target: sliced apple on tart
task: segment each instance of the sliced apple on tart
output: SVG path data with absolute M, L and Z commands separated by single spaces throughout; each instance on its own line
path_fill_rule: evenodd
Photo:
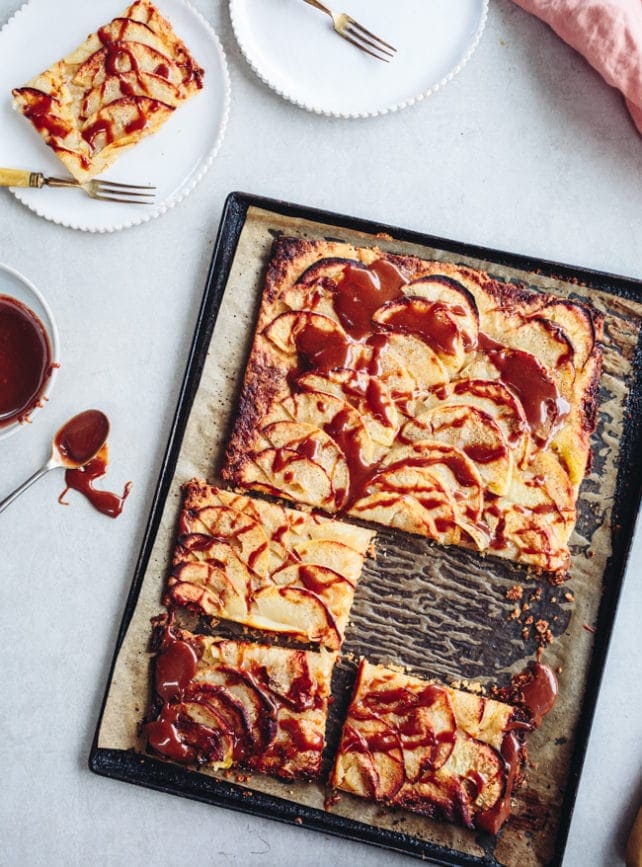
M 341 645 L 342 634 L 328 604 L 330 595 L 324 587 L 323 596 L 303 586 L 286 585 L 261 588 L 254 593 L 251 611 L 247 619 L 247 625 L 272 632 L 285 633 L 301 639 L 335 649 Z
M 284 354 L 292 356 L 299 355 L 304 366 L 314 369 L 331 369 L 335 366 L 346 366 L 343 362 L 358 350 L 357 346 L 353 347 L 340 324 L 326 315 L 310 311 L 283 312 L 270 322 L 264 330 L 264 335 L 269 342 Z
M 342 742 L 343 761 L 333 786 L 351 791 L 363 791 L 364 796 L 383 801 L 392 799 L 403 785 L 405 780 L 404 765 L 404 752 L 398 731 L 380 718 L 373 716 L 363 720 L 355 719 L 345 725 Z
M 220 769 L 235 765 L 288 779 L 317 777 L 320 771 L 330 690 L 330 678 L 337 655 L 327 652 L 315 653 L 214 638 L 166 627 L 160 654 L 156 657 L 154 685 L 157 699 L 155 717 L 144 726 L 149 745 L 153 751 L 173 760 Z M 169 685 L 165 671 L 171 677 L 180 670 L 180 679 Z
M 295 452 L 302 458 L 321 467 L 330 479 L 335 490 L 347 490 L 349 483 L 349 468 L 344 454 L 330 435 L 316 425 L 303 422 L 288 420 L 271 422 L 264 427 L 262 432 L 265 439 L 267 448 Z
M 557 378 L 563 374 L 574 377 L 575 371 L 575 354 L 573 344 L 562 327 L 553 321 L 542 316 L 536 315 L 527 319 L 513 331 L 508 333 L 503 340 L 512 347 L 528 351 L 544 364 L 553 377 Z
M 198 555 L 205 545 L 209 557 L 226 561 L 233 556 L 259 576 L 263 576 L 267 573 L 269 562 L 269 545 L 267 536 L 261 524 L 250 516 L 224 506 L 212 505 L 203 507 L 195 511 L 189 508 L 182 513 L 180 526 L 183 534 L 199 533 L 205 534 L 207 542 L 195 541 L 190 543 L 189 549 Z M 188 545 L 184 537 L 178 542 L 183 549 Z
M 462 378 L 446 384 L 435 390 L 423 403 L 423 408 L 418 408 L 417 416 L 421 418 L 426 409 L 443 406 L 470 407 L 478 409 L 491 418 L 498 426 L 515 457 L 516 464 L 521 465 L 526 458 L 529 449 L 530 433 L 523 407 L 515 394 L 501 380 L 466 378 Z
M 143 78 L 138 79 L 138 74 L 163 78 L 177 89 L 179 94 L 182 81 L 182 72 L 171 59 L 156 46 L 138 40 L 120 39 L 105 44 L 97 37 L 94 44 L 95 50 L 76 70 L 72 81 L 75 86 L 84 88 L 86 92 L 100 88 L 111 77 L 136 76 L 136 88 L 142 88 Z M 144 28 L 144 33 L 149 33 L 149 29 L 142 25 L 136 25 Z M 158 69 L 162 69 L 163 75 L 158 74 Z M 106 29 L 102 29 L 108 39 Z
M 513 462 L 511 450 L 499 426 L 490 415 L 477 407 L 461 405 L 439 405 L 407 422 L 401 432 L 400 439 L 410 442 L 431 440 L 449 445 L 464 452 L 476 465 L 482 480 L 490 491 L 497 494 L 505 493 L 510 483 Z
M 365 556 L 374 535 L 372 531 L 314 515 L 291 510 L 279 505 L 227 492 L 195 479 L 185 486 L 184 506 L 179 519 L 179 531 L 165 597 L 168 604 L 184 607 L 207 616 L 234 621 L 261 630 L 289 635 L 298 640 L 323 645 L 333 649 L 340 647 Z
M 222 569 L 205 562 L 186 561 L 174 566 L 168 580 L 165 600 L 167 604 L 180 606 L 216 618 L 225 616 L 233 620 L 248 618 L 248 603 L 245 595 L 246 589 L 251 580 L 248 574 L 246 583 L 240 584 L 238 575 L 233 575 L 228 562 Z
M 423 388 L 428 387 L 431 382 L 440 383 L 447 381 L 447 374 L 437 355 L 417 339 L 413 348 L 408 344 L 406 354 L 395 350 L 401 349 L 397 334 L 377 334 L 369 351 L 367 371 L 379 380 L 385 387 L 398 408 L 403 412 Z
M 596 347 L 596 328 L 595 323 L 596 311 L 588 309 L 585 305 L 559 299 L 550 299 L 542 309 L 539 315 L 545 319 L 559 326 L 572 347 L 574 364 L 578 371 L 583 370 L 588 360 L 593 354 Z
M 80 117 L 85 120 L 98 113 L 106 102 L 111 103 L 132 96 L 150 98 L 163 105 L 173 109 L 179 104 L 181 98 L 180 89 L 169 81 L 157 75 L 141 72 L 136 73 L 132 72 L 118 75 L 109 75 L 99 84 L 91 88 L 85 95 L 81 104 Z
M 371 479 L 366 488 L 366 493 L 382 490 L 410 494 L 427 512 L 436 507 L 441 512 L 445 499 L 453 509 L 455 527 L 444 527 L 445 534 L 453 534 L 454 544 L 459 542 L 458 529 L 464 531 L 480 549 L 486 548 L 488 543 L 487 532 L 481 520 L 483 501 L 483 484 L 478 469 L 463 451 L 433 440 L 421 440 L 393 449 L 382 467 Z
M 400 806 L 419 813 L 460 823 L 468 827 L 490 827 L 492 810 L 502 804 L 504 811 L 497 810 L 495 834 L 508 815 L 511 791 L 524 763 L 523 732 L 514 731 L 514 720 L 521 720 L 521 712 L 507 704 L 467 694 L 444 685 L 409 676 L 362 659 L 332 773 L 331 784 L 336 788 L 361 797 L 374 799 L 390 806 Z M 506 740 L 514 748 L 509 762 L 501 754 Z M 467 712 L 457 711 L 458 705 L 464 705 Z
M 409 281 L 403 288 L 403 293 L 409 296 L 425 298 L 433 302 L 443 304 L 452 309 L 452 315 L 466 323 L 465 327 L 469 335 L 469 342 L 474 343 L 479 329 L 480 316 L 475 298 L 468 287 L 460 280 L 456 279 L 450 275 L 433 272 Z
M 159 129 L 178 107 L 202 87 L 203 71 L 196 63 L 169 23 L 148 0 L 138 0 L 121 15 L 88 36 L 80 46 L 23 87 L 13 89 L 14 106 L 29 120 L 77 181 L 85 183 L 108 168 L 125 150 Z
M 549 513 L 543 501 L 537 504 L 530 487 L 547 486 L 531 468 L 541 454 L 552 455 L 570 483 L 574 505 L 590 451 L 590 435 L 595 426 L 600 355 L 597 343 L 602 319 L 589 306 L 493 277 L 476 269 L 446 261 L 429 261 L 335 241 L 279 238 L 274 242 L 253 349 L 247 368 L 240 412 L 228 448 L 222 474 L 226 482 L 284 496 L 333 513 L 339 512 L 430 537 L 442 543 L 462 545 L 537 566 L 535 555 L 518 538 L 532 525 L 537 536 L 549 538 L 545 562 L 568 563 L 568 537 L 557 546 L 558 530 L 548 531 Z M 311 460 L 326 450 L 324 433 L 332 439 L 345 458 L 350 484 L 334 478 L 326 461 L 321 471 L 298 461 L 303 449 Z M 283 436 L 280 454 L 266 439 L 266 426 L 285 419 L 314 428 L 319 432 L 296 442 Z M 494 512 L 514 511 L 508 522 L 518 536 L 503 545 L 503 519 Z M 438 461 L 417 449 L 448 448 L 459 457 Z M 569 529 L 575 513 L 567 508 Z
M 373 442 L 389 448 L 398 433 L 400 422 L 399 412 L 390 394 L 389 388 L 379 377 L 371 375 L 364 370 L 354 370 L 337 368 L 323 375 L 310 373 L 300 376 L 297 381 L 297 386 L 304 391 L 330 394 L 348 403 L 358 411 Z

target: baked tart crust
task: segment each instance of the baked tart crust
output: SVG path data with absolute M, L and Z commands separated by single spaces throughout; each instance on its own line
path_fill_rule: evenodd
M 238 410 L 222 470 L 223 480 L 237 487 L 262 491 L 335 513 L 344 514 L 509 559 L 546 572 L 566 572 L 571 561 L 567 544 L 575 523 L 577 492 L 588 465 L 601 366 L 600 315 L 588 305 L 496 280 L 470 268 L 336 242 L 278 238 L 274 244 Z
M 522 711 L 507 704 L 451 688 L 440 683 L 424 681 L 368 662 L 362 658 L 352 700 L 344 726 L 330 782 L 337 789 L 426 815 L 497 833 L 509 815 L 511 793 L 520 776 L 524 760 L 523 733 L 529 726 Z
M 167 607 L 181 606 L 217 619 L 222 618 L 271 633 L 278 633 L 301 641 L 318 643 L 332 649 L 340 647 L 365 556 L 374 536 L 374 531 L 226 491 L 194 479 L 184 486 L 185 498 L 179 521 L 179 532 L 165 599 Z
M 238 766 L 288 779 L 298 777 L 313 778 L 319 775 L 324 744 L 331 674 L 337 655 L 326 651 L 315 653 L 197 635 L 164 625 L 162 645 L 154 665 L 154 711 L 152 720 L 144 726 L 150 749 L 168 758 L 188 764 L 209 767 L 215 770 Z

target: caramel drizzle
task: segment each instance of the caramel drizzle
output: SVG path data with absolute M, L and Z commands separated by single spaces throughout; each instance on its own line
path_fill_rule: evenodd
M 523 406 L 528 426 L 538 447 L 544 448 L 563 424 L 569 409 L 546 370 L 530 353 L 511 349 L 481 333 L 476 344 L 460 327 L 458 320 L 466 314 L 463 306 L 418 298 L 410 294 L 412 285 L 392 262 L 380 259 L 368 266 L 351 260 L 326 260 L 341 269 L 338 278 L 317 277 L 320 262 L 313 266 L 299 278 L 298 285 L 310 285 L 317 307 L 325 293 L 331 293 L 333 306 L 343 328 L 320 327 L 320 320 L 303 318 L 294 335 L 298 358 L 297 369 L 288 377 L 292 390 L 306 389 L 297 380 L 301 373 L 311 372 L 326 376 L 335 370 L 351 370 L 356 375 L 365 374 L 373 380 L 380 372 L 380 354 L 386 343 L 386 334 L 393 332 L 413 334 L 445 356 L 454 353 L 460 339 L 465 350 L 483 352 L 500 374 L 500 379 Z M 367 461 L 361 451 L 358 431 L 353 424 L 349 412 L 336 413 L 322 427 L 334 440 L 346 458 L 350 474 L 350 489 L 334 491 L 335 511 L 346 512 L 367 492 L 368 485 L 379 471 L 387 468 Z M 373 389 L 356 396 L 349 386 L 344 389 L 345 399 L 365 408 L 381 423 L 390 423 L 380 394 Z M 315 458 L 314 444 L 307 442 L 299 445 L 294 452 L 276 454 L 272 469 L 277 474 L 301 457 Z M 478 447 L 464 450 L 473 463 L 488 464 L 504 456 L 506 449 Z M 499 550 L 507 544 L 502 516 L 490 547 Z M 444 455 L 443 462 L 455 476 L 461 471 L 457 462 Z M 383 322 L 372 320 L 376 313 L 387 308 L 391 310 Z M 448 285 L 459 285 L 449 278 L 435 275 L 430 278 Z M 520 438 L 516 429 L 507 440 L 512 448 Z M 283 480 L 288 484 L 293 481 L 294 473 L 286 470 Z M 550 533 L 547 537 L 549 552 L 556 548 Z M 568 362 L 568 351 L 560 354 L 560 365 Z M 527 545 L 522 547 L 526 553 L 537 554 Z M 481 530 L 487 532 L 486 524 L 476 520 Z M 282 493 L 277 486 L 267 486 L 275 493 Z M 539 525 L 532 521 L 532 530 L 537 533 Z M 403 442 L 403 435 L 397 434 L 397 442 Z M 433 390 L 438 395 L 440 386 Z
M 281 693 L 271 679 L 269 670 L 252 660 L 243 660 L 233 666 L 218 662 L 213 664 L 216 671 L 223 676 L 223 684 L 196 679 L 197 672 L 211 667 L 201 661 L 203 645 L 197 637 L 179 637 L 167 626 L 164 631 L 161 651 L 155 662 L 154 688 L 160 708 L 155 719 L 144 726 L 150 748 L 173 760 L 190 764 L 231 761 L 258 770 L 267 770 L 280 776 L 291 777 L 294 773 L 288 765 L 294 764 L 301 753 L 310 753 L 305 764 L 318 768 L 324 746 L 323 734 L 304 723 L 306 711 L 324 708 L 326 701 L 310 670 L 306 654 L 302 651 L 282 651 L 290 656 L 288 668 L 292 676 L 286 692 Z M 200 707 L 209 722 L 197 721 L 189 710 L 191 706 Z M 287 732 L 287 738 L 277 738 L 279 732 Z
M 216 531 L 202 516 L 202 510 L 186 510 L 181 513 L 178 546 L 180 557 L 172 572 L 168 593 L 178 603 L 197 610 L 207 611 L 205 600 L 213 602 L 218 610 L 218 616 L 226 616 L 225 605 L 218 594 L 213 594 L 206 586 L 202 587 L 200 596 L 190 596 L 189 603 L 184 600 L 181 593 L 182 578 L 181 573 L 186 562 L 204 563 L 209 567 L 226 573 L 226 563 L 215 556 L 216 545 L 222 545 L 249 570 L 248 580 L 245 587 L 245 603 L 247 615 L 251 616 L 259 594 L 269 585 L 278 585 L 274 573 L 258 571 L 259 562 L 270 549 L 270 540 L 266 539 L 259 545 L 251 545 L 248 555 L 242 553 L 243 537 L 256 532 L 257 525 L 252 518 L 252 523 L 230 528 L 223 534 Z M 340 583 L 354 586 L 348 578 L 329 568 L 313 564 L 304 564 L 292 549 L 286 547 L 284 558 L 276 572 L 288 566 L 297 566 L 297 579 L 291 583 L 278 587 L 279 594 L 285 598 L 296 599 L 298 594 L 313 598 L 323 611 L 326 625 L 313 635 L 308 635 L 293 626 L 290 631 L 292 635 L 319 642 L 329 642 L 331 646 L 341 642 L 341 635 L 335 616 L 328 599 L 331 586 Z M 284 538 L 290 527 L 286 516 L 283 523 L 273 531 L 272 538 L 277 544 L 285 545 Z M 235 510 L 223 505 L 217 508 L 231 513 Z
M 480 809 L 475 803 L 484 788 L 493 782 L 472 768 L 460 773 L 450 769 L 446 778 L 441 770 L 446 765 L 455 746 L 459 732 L 448 692 L 438 684 L 424 684 L 417 687 L 387 685 L 386 681 L 372 680 L 364 693 L 359 686 L 359 694 L 350 706 L 339 749 L 344 756 L 354 753 L 368 757 L 370 795 L 377 800 L 393 805 L 412 806 L 414 786 L 419 786 L 420 799 L 431 801 L 430 794 L 420 788 L 423 783 L 442 790 L 444 799 L 450 799 L 452 813 L 458 812 L 464 824 L 497 834 L 510 812 L 510 796 L 523 762 L 522 739 L 509 721 L 504 731 L 499 751 L 493 750 L 497 758 L 497 771 L 501 784 L 501 791 L 496 801 L 487 809 Z M 396 779 L 391 781 L 389 772 L 384 787 L 378 771 L 376 754 L 384 754 L 387 760 L 397 766 Z M 445 728 L 435 730 L 429 710 L 436 705 L 441 705 L 441 716 L 450 722 Z M 408 765 L 410 754 L 414 754 L 415 771 L 410 775 Z M 480 699 L 480 723 L 487 703 L 485 699 Z M 450 778 L 458 782 L 457 792 L 449 785 Z M 436 802 L 434 806 L 437 812 L 445 806 Z M 474 738 L 485 749 L 494 749 Z

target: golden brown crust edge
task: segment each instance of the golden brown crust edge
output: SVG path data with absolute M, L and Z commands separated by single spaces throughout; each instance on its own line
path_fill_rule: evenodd
M 257 424 L 280 393 L 285 396 L 290 392 L 284 387 L 288 369 L 278 357 L 271 344 L 262 337 L 262 331 L 276 313 L 274 309 L 284 285 L 294 283 L 301 273 L 320 258 L 341 254 L 343 259 L 351 251 L 353 258 L 357 253 L 357 249 L 347 244 L 323 241 L 316 241 L 287 237 L 278 237 L 273 242 L 263 283 L 262 297 L 251 350 L 247 362 L 236 413 L 233 422 L 220 473 L 222 479 L 233 486 L 242 487 L 241 470 L 247 459 L 257 428 Z

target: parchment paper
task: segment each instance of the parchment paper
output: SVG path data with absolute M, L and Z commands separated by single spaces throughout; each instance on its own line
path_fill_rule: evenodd
M 554 279 L 446 252 L 250 208 L 243 228 L 194 405 L 189 419 L 175 475 L 135 611 L 117 661 L 99 734 L 99 748 L 145 750 L 139 727 L 149 702 L 150 657 L 148 652 L 151 617 L 159 613 L 180 502 L 180 486 L 195 475 L 215 482 L 249 351 L 261 290 L 263 273 L 275 234 L 343 240 L 364 246 L 377 244 L 384 250 L 470 265 L 503 279 L 516 281 L 560 295 L 587 298 L 605 314 L 604 369 L 601 383 L 599 423 L 593 442 L 593 468 L 581 488 L 578 525 L 571 542 L 573 561 L 571 580 L 560 588 L 527 576 L 523 569 L 457 549 L 436 547 L 427 540 L 378 529 L 376 561 L 368 561 L 356 597 L 337 676 L 337 697 L 329 724 L 328 745 L 334 745 L 354 659 L 363 653 L 373 662 L 393 663 L 419 675 L 476 683 L 505 682 L 533 656 L 535 642 L 522 640 L 523 618 L 546 619 L 556 637 L 543 659 L 558 671 L 560 696 L 556 706 L 528 742 L 532 766 L 514 800 L 513 814 L 496 845 L 477 833 L 344 795 L 332 811 L 362 822 L 408 834 L 462 852 L 521 867 L 547 863 L 551 858 L 578 717 L 581 709 L 594 636 L 589 629 L 596 620 L 605 566 L 612 545 L 611 516 L 628 379 L 642 321 L 642 304 Z M 246 787 L 323 810 L 325 786 L 311 783 L 285 783 L 256 774 L 243 783 Z M 519 603 L 506 600 L 506 589 L 520 583 L 526 592 Z M 531 610 L 511 620 L 513 608 L 527 601 Z M 528 601 L 539 585 L 542 599 Z M 564 599 L 570 589 L 576 601 Z

